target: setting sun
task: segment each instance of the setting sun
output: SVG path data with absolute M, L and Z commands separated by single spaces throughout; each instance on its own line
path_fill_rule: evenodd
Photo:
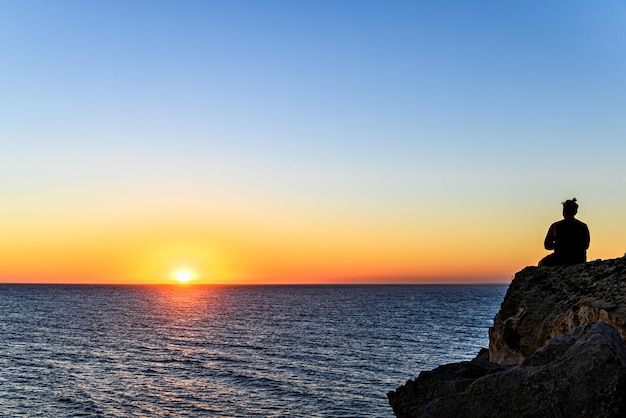
M 194 279 L 196 277 L 196 273 L 194 271 L 187 269 L 181 269 L 177 270 L 172 273 L 172 277 L 177 281 L 181 283 L 187 283 Z

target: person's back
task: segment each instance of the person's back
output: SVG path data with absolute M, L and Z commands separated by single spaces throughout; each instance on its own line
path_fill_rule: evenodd
M 553 254 L 549 255 L 540 261 L 539 266 L 552 266 L 576 264 L 586 262 L 586 250 L 588 249 L 590 241 L 590 236 L 588 228 L 586 224 L 574 218 L 577 212 L 578 206 L 575 198 L 563 203 L 563 213 L 564 219 L 552 224 L 549 229 L 544 242 L 544 247 L 549 250 L 554 250 Z
M 586 253 L 589 243 L 589 232 L 586 224 L 574 218 L 566 218 L 554 224 L 555 230 L 554 253 L 557 254 L 557 258 L 561 260 L 562 264 L 574 264 L 586 262 Z

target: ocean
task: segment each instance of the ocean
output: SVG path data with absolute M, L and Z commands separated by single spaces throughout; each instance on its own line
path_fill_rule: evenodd
M 488 330 L 506 292 L 507 285 L 219 286 L 0 285 L 0 417 L 394 417 L 385 394 L 424 371 L 442 364 L 472 359 L 488 342 Z

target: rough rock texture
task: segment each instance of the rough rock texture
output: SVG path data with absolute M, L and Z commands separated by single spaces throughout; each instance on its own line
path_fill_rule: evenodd
M 619 333 L 615 328 L 603 322 L 599 321 L 582 326 L 563 336 L 555 338 L 546 346 L 529 357 L 521 365 L 503 366 L 485 361 L 480 354 L 474 361 L 441 366 L 431 372 L 422 372 L 415 381 L 411 380 L 387 396 L 397 418 L 497 417 L 502 418 L 539 417 L 567 418 L 576 417 L 616 418 L 626 416 L 626 349 Z
M 494 325 L 489 331 L 489 353 L 490 361 L 500 364 L 519 364 L 528 356 L 557 336 L 563 335 L 580 325 L 599 320 L 610 324 L 620 331 L 622 339 L 626 339 L 626 257 L 612 260 L 600 261 L 571 266 L 553 267 L 528 267 L 517 273 L 508 290 L 499 312 L 494 319 Z
M 387 395 L 396 417 L 497 417 L 501 418 L 536 417 L 597 417 L 601 418 L 626 417 L 626 258 L 559 267 L 527 267 L 515 275 L 489 333 L 489 350 L 483 349 L 473 361 L 445 365 L 421 374 Z

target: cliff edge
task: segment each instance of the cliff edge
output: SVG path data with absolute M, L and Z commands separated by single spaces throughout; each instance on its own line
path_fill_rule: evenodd
M 580 325 L 599 320 L 607 323 L 616 328 L 624 339 L 626 335 L 626 258 L 592 262 L 573 266 L 551 267 L 528 267 L 517 273 L 509 287 L 499 312 L 494 319 L 494 325 L 489 331 L 489 360 L 499 364 L 520 364 L 527 357 L 556 337 L 567 333 Z
M 501 417 L 626 417 L 626 347 L 623 342 L 626 332 L 626 257 L 571 266 L 553 267 L 527 267 L 516 274 L 489 331 L 489 350 L 482 350 L 473 361 L 443 365 L 431 371 L 426 371 L 387 395 L 396 417 Z

